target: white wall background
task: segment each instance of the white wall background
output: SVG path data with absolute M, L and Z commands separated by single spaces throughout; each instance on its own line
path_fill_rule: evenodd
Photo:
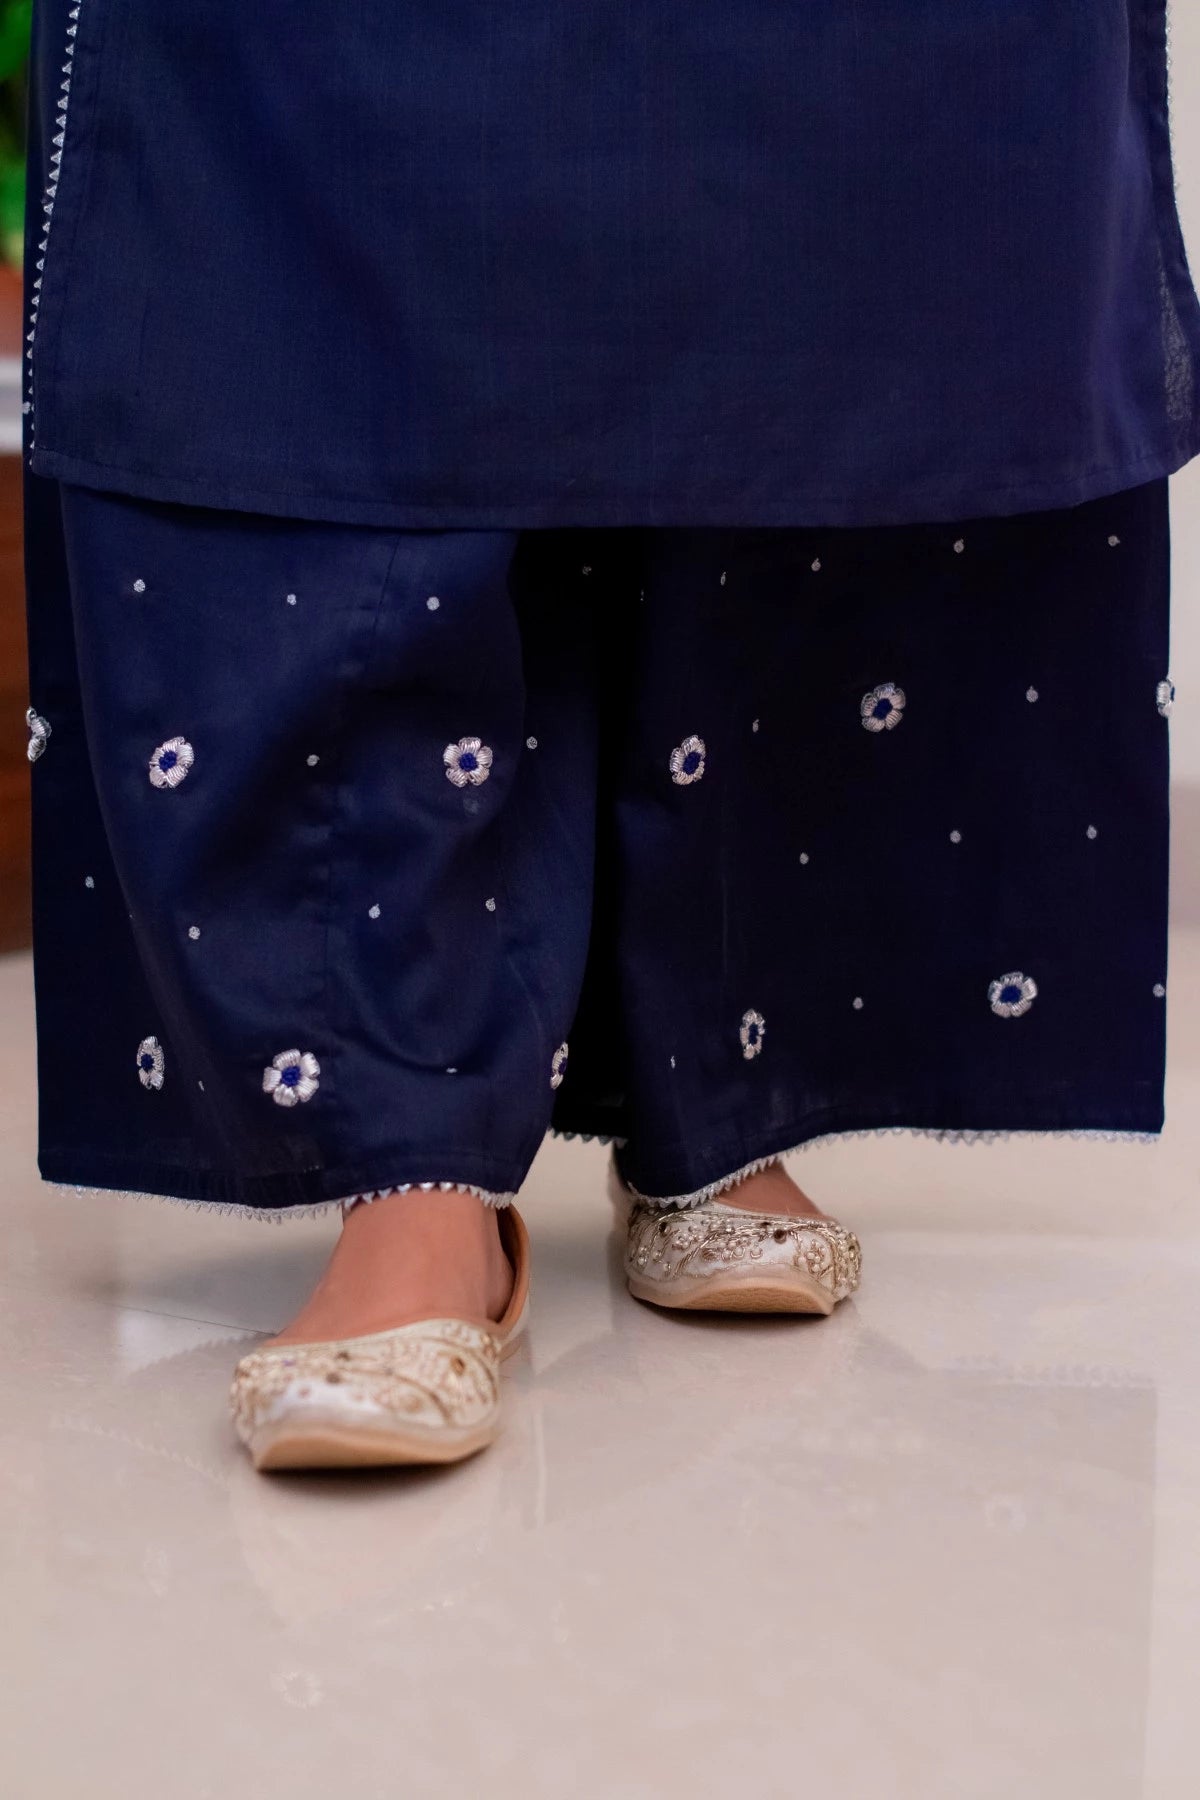
M 1172 672 L 1180 696 L 1171 727 L 1173 769 L 1177 784 L 1200 788 L 1200 465 L 1197 461 L 1175 478 L 1172 488 L 1174 540 L 1174 580 Z M 1176 0 L 1172 14 L 1174 139 L 1180 209 L 1194 276 L 1200 284 L 1200 7 L 1192 0 Z M 1189 868 L 1200 868 L 1200 843 L 1179 843 Z M 1198 807 L 1186 804 L 1180 808 L 1179 827 L 1186 833 L 1196 822 Z

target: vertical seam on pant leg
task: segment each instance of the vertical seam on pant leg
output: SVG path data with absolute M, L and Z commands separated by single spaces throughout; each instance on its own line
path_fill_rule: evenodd
M 338 746 L 337 774 L 332 798 L 325 876 L 325 914 L 323 924 L 324 945 L 321 975 L 321 1014 L 324 1021 L 324 1037 L 334 1074 L 333 1082 L 334 1114 L 331 1130 L 345 1151 L 340 1138 L 341 1052 L 334 1053 L 335 1038 L 331 1001 L 331 956 L 336 860 L 342 845 L 342 814 L 347 777 L 345 762 L 348 729 L 349 689 L 355 673 L 360 675 L 365 671 L 376 642 L 385 601 L 400 550 L 408 534 L 402 531 L 397 534 L 373 603 L 373 611 L 358 660 L 339 681 L 338 690 L 340 715 L 335 726 L 335 741 Z M 343 1153 L 338 1160 L 346 1162 Z

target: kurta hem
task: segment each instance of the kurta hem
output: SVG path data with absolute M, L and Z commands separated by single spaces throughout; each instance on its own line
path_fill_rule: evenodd
M 542 490 L 501 503 L 461 497 L 383 500 L 305 489 L 279 491 L 90 460 L 40 443 L 28 459 L 32 473 L 78 486 L 163 503 L 390 529 L 704 528 L 867 528 L 911 523 L 916 517 L 931 525 L 1071 508 L 1177 472 L 1200 453 L 1200 420 L 1193 435 L 1114 464 L 1071 473 L 1061 470 L 1028 480 L 976 480 L 951 489 L 944 477 L 918 487 L 842 490 L 823 495 L 807 490 L 798 498 L 774 499 L 749 496 L 737 481 L 724 481 L 714 491 L 581 495 L 576 487 L 554 496 Z

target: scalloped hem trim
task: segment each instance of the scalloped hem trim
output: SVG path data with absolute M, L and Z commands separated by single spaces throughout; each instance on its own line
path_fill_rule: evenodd
M 408 1183 L 347 1199 L 341 1197 L 275 1208 L 231 1202 L 204 1200 L 132 1190 L 63 1182 L 50 1181 L 45 1184 L 55 1191 L 79 1196 L 105 1194 L 118 1199 L 158 1202 L 195 1211 L 276 1224 L 291 1220 L 314 1218 L 362 1202 L 366 1203 L 392 1192 L 407 1192 L 415 1187 L 427 1191 L 469 1191 L 489 1207 L 502 1208 L 516 1200 L 516 1193 L 496 1192 L 465 1183 Z
M 597 1143 L 618 1148 L 624 1148 L 628 1142 L 627 1138 L 601 1133 L 583 1133 L 551 1127 L 550 1136 L 563 1141 L 578 1141 L 584 1143 Z
M 901 1136 L 921 1137 L 948 1144 L 985 1144 L 1012 1139 L 1047 1138 L 1131 1142 L 1152 1145 L 1160 1142 L 1160 1133 L 1095 1129 L 1054 1129 L 986 1130 L 922 1128 L 894 1126 L 832 1132 L 808 1139 L 792 1147 L 753 1160 L 732 1173 L 687 1194 L 671 1196 L 650 1196 L 625 1181 L 626 1190 L 640 1203 L 665 1210 L 697 1207 L 726 1193 L 759 1172 L 780 1162 L 784 1157 L 837 1141 L 854 1138 Z
M 485 1206 L 495 1209 L 502 1209 L 512 1204 L 517 1197 L 516 1191 L 501 1192 L 484 1189 L 473 1184 L 453 1181 L 403 1183 L 355 1195 L 339 1202 L 347 1213 L 356 1205 L 370 1203 L 394 1194 L 415 1191 L 468 1192 L 482 1201 Z

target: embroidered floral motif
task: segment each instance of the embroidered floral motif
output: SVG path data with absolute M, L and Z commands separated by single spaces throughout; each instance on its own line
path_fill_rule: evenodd
M 673 782 L 677 785 L 689 785 L 701 779 L 705 771 L 707 754 L 704 739 L 694 735 L 688 737 L 672 751 L 669 764 Z
M 500 1345 L 494 1334 L 463 1320 L 432 1320 L 349 1340 L 259 1348 L 236 1365 L 230 1397 L 236 1428 L 246 1442 L 258 1427 L 296 1410 L 317 1407 L 334 1409 L 351 1424 L 365 1425 L 392 1420 L 421 1425 L 433 1430 L 464 1429 L 487 1421 L 497 1410 Z
M 744 1013 L 739 1030 L 739 1035 L 744 1058 L 750 1060 L 759 1055 L 761 1051 L 765 1034 L 765 1021 L 762 1015 L 756 1011 L 749 1010 Z
M 1168 718 L 1173 711 L 1176 695 L 1175 687 L 1169 678 L 1158 683 L 1156 690 L 1156 706 L 1161 717 Z
M 176 737 L 167 741 L 156 749 L 150 760 L 149 777 L 151 784 L 158 789 L 174 789 L 186 778 L 194 762 L 194 752 L 192 747 L 183 737 Z
M 310 1053 L 303 1053 L 298 1049 L 291 1049 L 277 1055 L 263 1073 L 263 1091 L 271 1096 L 277 1104 L 288 1107 L 310 1100 L 319 1088 L 320 1065 L 317 1058 Z
M 865 729 L 873 733 L 893 730 L 901 721 L 906 704 L 906 696 L 903 690 L 893 683 L 884 683 L 863 696 L 860 707 L 862 722 Z
M 26 714 L 26 724 L 30 734 L 27 749 L 27 757 L 31 764 L 37 762 L 45 751 L 48 739 L 52 732 L 52 728 L 47 720 L 37 713 L 35 709 L 29 708 Z
M 676 1281 L 758 1268 L 764 1272 L 791 1268 L 812 1278 L 836 1303 L 857 1290 L 861 1276 L 861 1248 L 855 1235 L 833 1219 L 753 1213 L 712 1200 L 690 1210 L 674 1213 L 638 1202 L 630 1211 L 625 1259 L 626 1273 L 652 1281 Z
M 477 737 L 463 737 L 455 744 L 447 745 L 443 753 L 446 777 L 456 787 L 462 788 L 468 785 L 479 786 L 488 779 L 493 760 L 493 751 Z
M 149 1089 L 158 1090 L 163 1087 L 165 1071 L 165 1057 L 161 1046 L 156 1036 L 149 1036 L 142 1041 L 138 1048 L 137 1057 L 137 1066 L 139 1078 L 143 1086 Z
M 1037 982 L 1018 971 L 1004 975 L 990 984 L 988 991 L 989 1004 L 996 1015 L 1005 1018 L 1021 1017 L 1030 1010 L 1038 993 Z
M 567 1070 L 569 1055 L 568 1043 L 563 1042 L 555 1053 L 552 1062 L 550 1085 L 553 1090 L 561 1086 Z

